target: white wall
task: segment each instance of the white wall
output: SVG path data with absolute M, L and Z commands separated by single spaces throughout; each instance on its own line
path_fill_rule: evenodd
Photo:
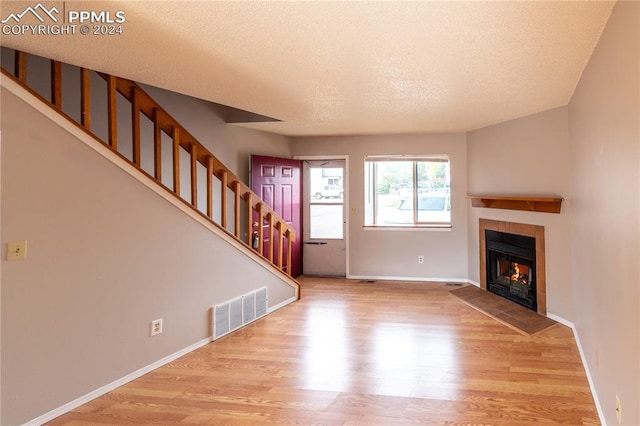
M 564 197 L 560 214 L 479 208 L 469 207 L 469 231 L 468 238 L 469 277 L 474 281 L 479 282 L 479 219 L 483 218 L 545 226 L 547 305 L 548 313 L 557 315 L 568 321 L 573 320 L 570 223 L 571 213 L 570 180 L 570 162 L 567 108 L 563 107 L 468 132 L 468 190 L 470 194 L 517 195 L 553 195 Z
M 428 134 L 294 138 L 293 143 L 293 155 L 300 156 L 349 155 L 349 186 L 348 190 L 349 252 L 348 274 L 354 277 L 392 277 L 396 278 L 464 280 L 468 276 L 467 265 L 467 211 L 465 198 L 467 177 L 466 140 L 464 133 L 450 134 Z M 364 160 L 366 155 L 395 155 L 399 154 L 427 155 L 440 154 L 449 154 L 451 163 L 451 184 L 452 228 L 448 230 L 364 230 Z M 425 256 L 424 264 L 417 264 L 418 255 Z
M 606 421 L 610 425 L 618 424 L 615 414 L 615 395 L 619 396 L 622 408 L 622 425 L 640 424 L 640 185 L 640 2 L 618 2 L 615 7 L 569 104 L 569 126 L 571 137 L 572 232 L 575 315 L 574 321 Z
M 75 138 L 2 87 L 2 174 L 1 179 L 2 279 L 2 424 L 13 425 L 25 422 L 210 336 L 210 307 L 265 285 L 269 287 L 269 307 L 294 297 L 294 289 L 256 263 L 247 260 L 238 250 Z M 6 262 L 6 241 L 28 240 L 28 259 L 23 261 Z M 150 320 L 164 318 L 164 334 L 153 338 L 148 337 Z

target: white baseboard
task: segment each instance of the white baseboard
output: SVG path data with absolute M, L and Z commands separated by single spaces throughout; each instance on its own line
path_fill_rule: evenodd
M 267 314 L 270 314 L 275 311 L 279 309 L 296 301 L 297 301 L 297 297 L 294 296 L 278 304 L 271 307 L 267 309 Z
M 43 424 L 99 397 L 152 371 L 189 353 L 211 342 L 211 337 L 208 337 L 172 354 L 169 355 L 153 363 L 99 388 L 63 405 L 40 416 L 24 424 L 23 426 L 38 426 Z
M 468 283 L 476 285 L 473 281 L 465 278 L 448 278 L 426 277 L 413 277 L 391 276 L 380 276 L 358 275 L 347 275 L 347 279 L 374 280 L 397 281 L 424 282 L 434 282 L 457 283 Z
M 547 317 L 549 318 L 572 329 L 575 336 L 575 331 L 574 324 L 571 322 L 561 317 L 556 315 L 549 312 L 547 312 Z
M 572 322 L 570 326 L 573 332 L 583 365 L 594 401 L 598 414 L 600 421 L 603 426 L 607 426 L 606 420 L 598 396 L 590 371 L 580 340 L 578 332 L 573 323 Z M 554 317 L 553 319 L 557 321 Z

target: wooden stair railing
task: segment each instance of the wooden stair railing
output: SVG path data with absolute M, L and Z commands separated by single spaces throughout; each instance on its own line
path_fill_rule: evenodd
M 291 276 L 291 250 L 296 237 L 295 231 L 232 172 L 139 86 L 133 81 L 97 72 L 107 82 L 107 141 L 92 132 L 91 113 L 91 95 L 90 86 L 91 70 L 80 68 L 80 122 L 62 111 L 62 63 L 51 59 L 51 99 L 46 99 L 27 84 L 27 69 L 28 53 L 15 51 L 15 67 L 12 72 L 2 68 L 2 73 L 12 79 L 72 122 L 103 143 L 147 176 L 189 205 L 198 213 L 245 245 L 250 250 L 266 259 L 281 272 Z M 132 155 L 129 159 L 118 150 L 117 93 L 121 94 L 131 104 Z M 140 113 L 144 114 L 153 123 L 153 175 L 141 167 L 141 144 Z M 172 189 L 162 183 L 162 132 L 172 138 Z M 180 148 L 185 150 L 190 158 L 190 200 L 180 196 Z M 198 162 L 206 169 L 206 214 L 198 210 L 198 189 L 197 168 Z M 214 220 L 214 176 L 220 180 L 220 224 Z M 264 244 L 265 238 L 263 226 L 257 226 L 258 240 L 258 249 L 252 247 L 254 221 L 266 225 L 269 244 Z M 230 189 L 234 194 L 231 201 L 233 205 L 233 232 L 230 231 L 227 210 L 229 203 L 226 189 Z M 242 238 L 241 229 L 242 200 L 246 202 L 246 238 Z

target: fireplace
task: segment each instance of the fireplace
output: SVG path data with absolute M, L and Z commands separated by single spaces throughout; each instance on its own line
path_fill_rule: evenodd
M 543 315 L 547 316 L 546 274 L 545 227 L 537 225 L 502 221 L 479 218 L 480 260 L 480 287 L 525 306 Z
M 537 312 L 536 273 L 536 245 L 535 238 L 526 236 L 489 230 L 485 230 L 486 268 L 487 290 L 533 310 Z

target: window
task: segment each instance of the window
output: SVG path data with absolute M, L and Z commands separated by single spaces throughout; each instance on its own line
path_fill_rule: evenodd
M 309 215 L 309 237 L 312 239 L 343 239 L 344 223 L 343 201 L 344 197 L 343 186 L 343 168 L 309 166 L 309 186 L 310 190 Z
M 450 165 L 448 157 L 443 156 L 433 157 L 403 156 L 399 157 L 366 157 L 365 162 L 365 226 L 418 227 L 451 227 L 450 179 Z

